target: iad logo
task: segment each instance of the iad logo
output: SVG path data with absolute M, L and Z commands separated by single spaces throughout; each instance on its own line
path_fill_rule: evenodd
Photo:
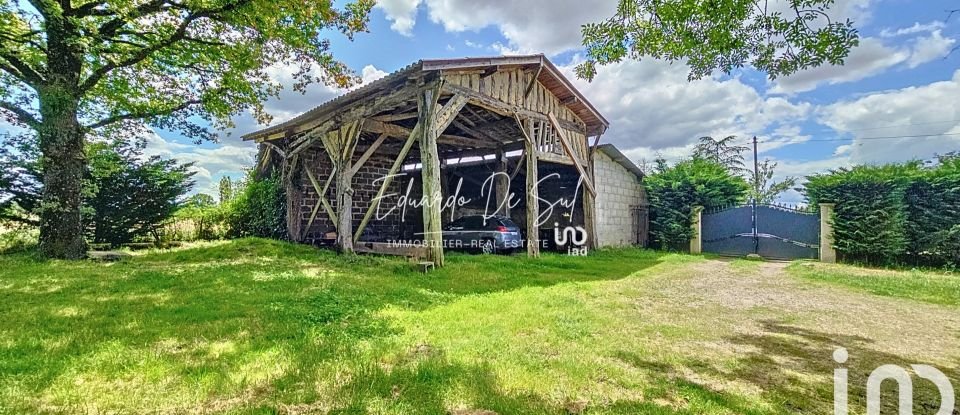
M 886 380 L 892 380 L 896 382 L 898 389 L 898 403 L 899 415 L 913 415 L 913 387 L 910 375 L 904 368 L 896 365 L 883 365 L 872 372 L 868 378 L 866 386 L 866 415 L 879 415 L 881 406 L 881 384 Z M 931 381 L 938 389 L 941 396 L 941 405 L 936 415 L 953 415 L 955 401 L 954 389 L 948 377 L 941 371 L 931 366 L 925 365 L 910 365 L 918 377 Z M 834 415 L 848 415 L 848 370 L 844 368 L 837 368 L 834 372 Z M 846 363 L 849 354 L 845 348 L 839 348 L 833 352 L 833 359 L 840 364 Z
M 566 246 L 568 255 L 575 256 L 587 256 L 587 233 L 585 229 L 579 226 L 572 227 L 568 226 L 561 229 L 559 223 L 555 223 L 554 234 L 555 243 L 559 247 Z

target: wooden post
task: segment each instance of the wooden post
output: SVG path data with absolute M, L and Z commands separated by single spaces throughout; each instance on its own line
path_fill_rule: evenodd
M 352 186 L 352 181 L 354 174 L 352 163 L 354 153 L 364 120 L 355 120 L 323 136 L 325 148 L 335 169 L 337 210 L 336 217 L 337 237 L 335 243 L 338 250 L 342 253 L 354 253 L 353 238 L 353 226 L 352 197 L 354 193 Z
M 590 250 L 598 248 L 598 243 L 596 231 L 596 197 L 584 186 L 582 199 L 584 216 L 584 227 L 587 234 L 587 245 Z M 592 181 L 593 170 L 591 162 L 589 167 Z
M 690 246 L 690 254 L 702 254 L 702 216 L 703 206 L 693 206 L 691 214 L 691 225 L 693 233 L 691 237 Z
M 496 201 L 498 208 L 501 208 L 500 213 L 509 218 L 511 215 L 509 203 L 510 181 L 509 173 L 507 172 L 508 164 L 508 160 L 506 155 L 502 146 L 499 146 L 496 153 L 497 161 L 497 166 L 496 171 L 497 175 L 496 186 Z
M 439 92 L 438 87 L 434 85 L 423 90 L 418 95 L 418 124 L 422 126 L 419 141 L 422 168 L 421 172 L 422 196 L 425 201 L 422 208 L 423 218 L 423 233 L 427 254 L 427 260 L 431 261 L 438 267 L 443 266 L 444 258 L 441 211 L 442 207 L 442 194 L 440 180 L 440 163 L 437 146 L 437 137 L 442 131 L 437 131 L 436 114 L 436 108 Z
M 833 232 L 833 225 L 832 220 L 835 204 L 831 203 L 820 203 L 820 232 L 819 255 L 821 262 L 830 263 L 836 263 L 837 257 L 836 251 L 833 245 L 834 241 Z
M 338 219 L 336 245 L 340 253 L 354 253 L 353 241 L 352 210 L 353 201 L 352 197 L 354 193 L 352 186 L 352 179 L 353 177 L 351 160 L 347 159 L 336 172 L 337 184 L 337 201 Z
M 531 121 L 528 119 L 524 124 L 525 131 L 524 152 L 526 156 L 526 198 L 527 250 L 529 257 L 540 257 L 539 229 L 537 223 L 539 216 L 538 179 L 538 151 L 535 144 L 531 138 L 533 130 Z
M 287 239 L 294 242 L 302 242 L 301 233 L 301 217 L 300 212 L 302 199 L 302 193 L 299 184 L 298 172 L 297 168 L 299 157 L 295 156 L 291 161 L 283 157 L 281 165 L 281 179 L 284 186 L 284 190 L 286 201 L 286 215 Z

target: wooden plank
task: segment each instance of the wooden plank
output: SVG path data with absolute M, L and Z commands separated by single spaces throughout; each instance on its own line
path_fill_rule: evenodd
M 421 246 L 416 246 L 400 245 L 388 243 L 372 242 L 360 242 L 355 247 L 356 252 L 377 254 L 386 255 L 402 256 L 416 258 L 422 258 L 426 256 L 426 250 Z
M 540 161 L 543 161 L 558 164 L 573 166 L 574 162 L 567 156 L 550 152 L 545 152 L 541 151 L 538 156 Z
M 420 115 L 418 119 L 418 124 L 423 126 L 420 131 L 419 142 L 420 149 L 422 194 L 425 201 L 422 207 L 424 244 L 427 249 L 427 260 L 434 262 L 437 267 L 442 267 L 444 263 L 444 257 L 441 210 L 443 205 L 440 178 L 440 160 L 437 151 L 437 139 L 440 134 L 435 109 L 440 91 L 438 87 L 424 89 L 418 96 L 418 104 Z
M 553 127 L 556 132 L 562 146 L 567 155 L 574 163 L 575 168 L 577 169 L 581 176 L 584 184 L 591 195 L 596 196 L 596 191 L 592 182 L 592 177 L 585 171 L 583 163 L 574 151 L 566 137 L 566 132 L 562 130 L 557 120 L 551 112 L 548 116 Z

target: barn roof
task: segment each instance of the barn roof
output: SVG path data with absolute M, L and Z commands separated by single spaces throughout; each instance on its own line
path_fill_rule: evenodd
M 475 69 L 497 69 L 503 67 L 540 67 L 538 81 L 559 99 L 565 102 L 570 109 L 585 123 L 588 131 L 599 134 L 606 130 L 610 124 L 600 113 L 572 84 L 553 63 L 542 54 L 531 55 L 470 58 L 422 60 L 415 62 L 388 75 L 337 97 L 282 123 L 241 136 L 245 140 L 252 140 L 262 138 L 291 129 L 301 124 L 329 118 L 337 114 L 338 110 L 363 99 L 382 90 L 386 86 L 400 82 L 420 73 Z

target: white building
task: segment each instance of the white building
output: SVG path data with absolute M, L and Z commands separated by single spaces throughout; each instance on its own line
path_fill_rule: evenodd
M 611 246 L 644 245 L 647 237 L 647 200 L 643 185 L 643 171 L 611 144 L 599 145 L 594 155 L 594 174 L 597 193 L 596 201 L 597 219 L 596 225 L 597 243 L 599 247 Z

